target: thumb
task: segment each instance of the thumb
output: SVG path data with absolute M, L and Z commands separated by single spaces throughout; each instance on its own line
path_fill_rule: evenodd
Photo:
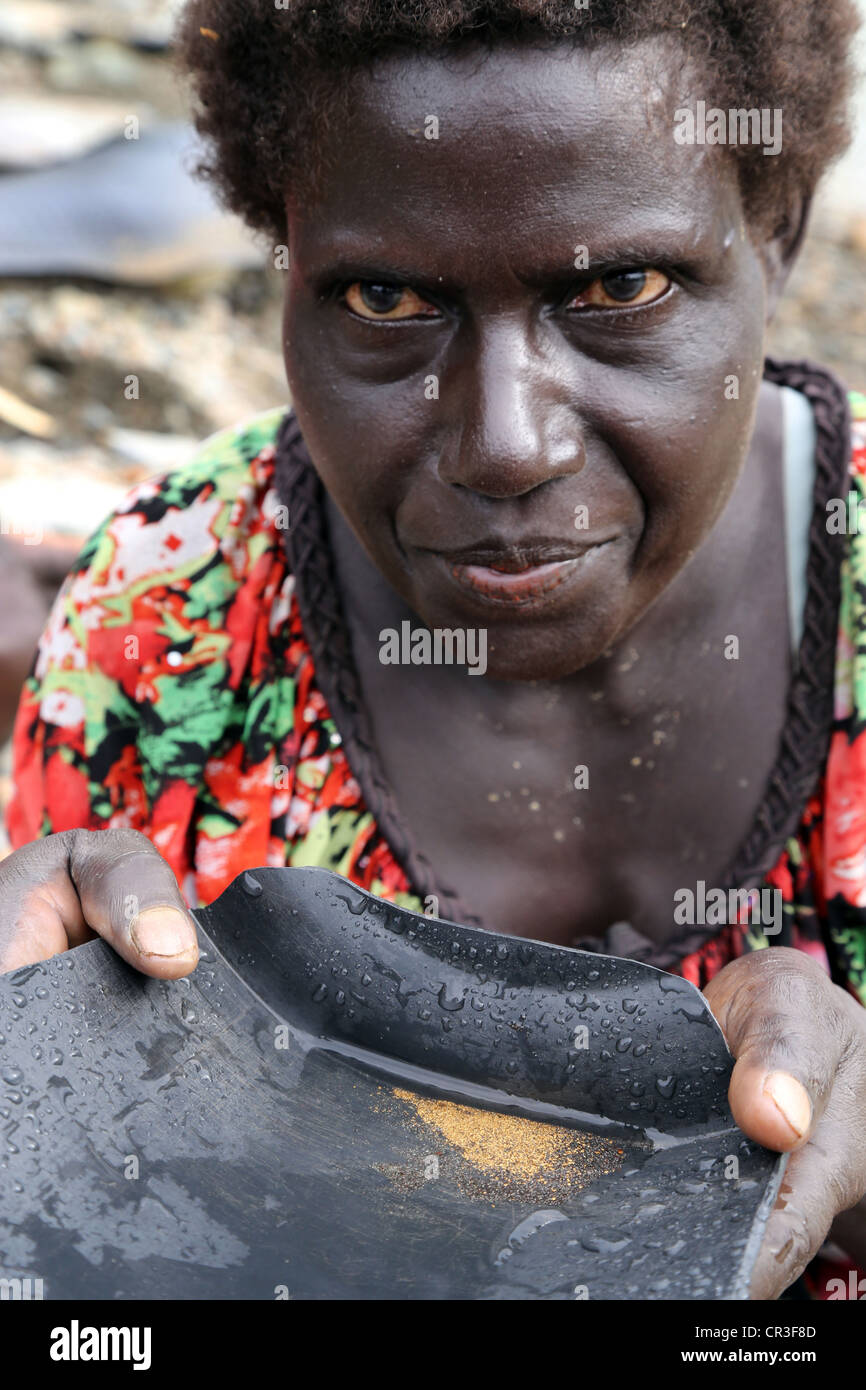
M 846 1032 L 841 1020 L 833 1020 L 837 1010 L 826 975 L 805 953 L 776 946 L 741 958 L 728 966 L 708 984 L 704 994 L 736 1060 L 729 1087 L 729 1103 L 736 1123 L 746 1134 L 764 1146 L 781 1152 L 796 1149 L 806 1142 L 825 1108 L 837 1071 Z
M 190 973 L 198 962 L 196 929 L 183 901 L 172 869 L 142 833 L 118 829 L 102 831 L 68 831 L 51 835 L 20 848 L 0 863 L 0 973 L 48 958 L 99 933 L 130 965 L 149 975 L 173 979 Z

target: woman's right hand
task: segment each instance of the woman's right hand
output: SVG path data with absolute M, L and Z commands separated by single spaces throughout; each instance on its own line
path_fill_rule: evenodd
M 133 967 L 156 978 L 173 979 L 189 974 L 199 962 L 196 929 L 181 897 L 173 871 L 145 836 L 133 830 L 80 831 L 71 830 L 45 837 L 19 849 L 0 862 L 0 974 L 46 959 L 99 935 Z

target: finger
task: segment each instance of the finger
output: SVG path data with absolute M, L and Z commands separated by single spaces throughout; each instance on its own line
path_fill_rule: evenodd
M 186 909 L 171 868 L 141 833 L 124 830 L 88 832 L 75 830 L 48 837 L 27 846 L 0 863 L 0 966 L 7 971 L 62 951 L 98 933 L 131 965 L 149 975 L 173 979 L 188 974 L 198 963 L 198 948 L 195 927 Z
M 0 863 L 0 972 L 5 973 L 48 958 L 93 935 L 88 931 L 77 895 L 65 871 L 66 850 L 53 843 L 58 837 L 49 837 L 16 851 Z
M 839 1158 L 850 1150 L 850 1127 L 826 1116 L 817 1126 L 813 1139 L 803 1148 L 791 1155 L 776 1206 L 770 1216 L 752 1276 L 750 1295 L 753 1299 L 775 1299 L 798 1278 L 825 1240 L 837 1212 L 857 1202 L 858 1193 L 852 1175 L 854 1166 Z
M 729 1087 L 729 1103 L 736 1122 L 743 1131 L 762 1145 L 780 1151 L 793 1150 L 805 1143 L 826 1106 L 842 1056 L 852 1035 L 841 991 L 831 984 L 817 963 L 800 951 L 776 947 L 743 957 L 727 966 L 706 988 L 705 995 L 736 1060 Z

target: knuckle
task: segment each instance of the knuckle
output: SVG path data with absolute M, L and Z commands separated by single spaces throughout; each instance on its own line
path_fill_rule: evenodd
M 787 1058 L 800 1061 L 800 1069 L 805 1065 L 807 1074 L 824 1075 L 828 1054 L 837 1052 L 851 1032 L 843 992 L 834 986 L 821 966 L 803 953 L 790 948 L 774 947 L 744 959 L 755 960 L 754 966 L 741 972 L 742 978 L 729 1003 L 727 1017 L 728 1027 L 738 1038 L 740 1052 L 753 1048 L 772 1051 L 777 1062 Z
M 9 855 L 0 863 L 0 881 L 6 889 L 21 887 L 42 882 L 45 877 L 66 861 L 67 851 L 59 836 L 48 836 L 32 842 L 20 848 Z
M 138 895 L 144 885 L 153 881 L 154 874 L 166 880 L 165 888 L 175 881 L 172 871 L 146 836 L 130 828 L 88 832 L 89 839 L 77 843 L 72 862 L 72 875 L 80 895 L 84 898 L 96 894 L 114 916 L 129 920 L 138 912 Z
M 128 828 L 119 828 L 86 832 L 91 838 L 92 852 L 109 854 L 112 858 L 129 853 L 142 853 L 159 858 L 158 852 L 150 841 L 142 832 Z

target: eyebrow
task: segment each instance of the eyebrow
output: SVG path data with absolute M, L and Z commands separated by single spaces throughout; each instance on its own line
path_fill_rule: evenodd
M 532 265 L 515 272 L 521 282 L 531 287 L 559 284 L 598 274 L 617 265 L 651 265 L 656 262 L 683 267 L 713 263 L 723 255 L 727 225 L 715 220 L 710 226 L 704 228 L 665 222 L 636 233 L 622 235 L 608 234 L 593 241 L 574 230 L 569 238 L 563 236 L 561 252 L 556 258 L 541 261 L 535 256 Z M 444 269 L 449 258 L 445 254 L 435 268 L 422 252 L 423 259 L 408 256 L 405 248 L 390 255 L 383 246 L 362 250 L 359 237 L 353 236 L 349 247 L 339 238 L 331 251 L 320 243 L 302 277 L 309 286 L 324 290 L 326 282 L 383 278 L 446 293 L 455 286 L 453 277 Z M 587 248 L 586 268 L 574 266 L 576 247 Z

